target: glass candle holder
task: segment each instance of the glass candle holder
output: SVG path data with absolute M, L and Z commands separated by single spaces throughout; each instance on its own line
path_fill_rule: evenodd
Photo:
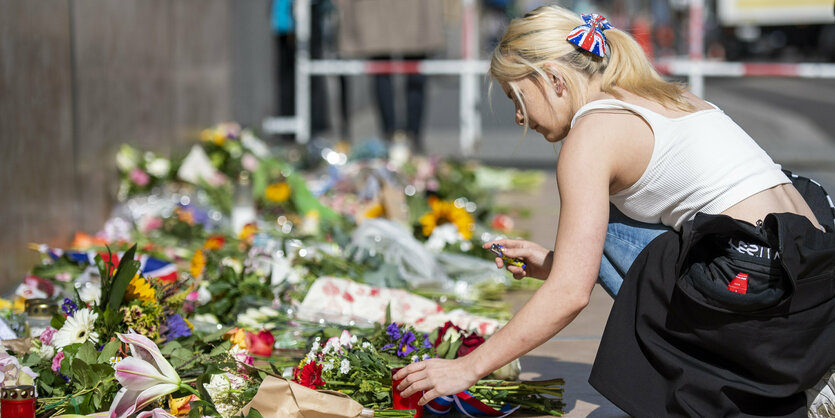
M 34 386 L 29 385 L 21 386 L 5 387 L 0 390 L 0 416 L 4 417 L 25 418 L 35 418 L 35 405 L 36 399 Z
M 57 309 L 55 303 L 47 299 L 30 299 L 25 302 L 26 322 L 29 332 L 29 336 L 36 338 L 50 325 L 52 316 Z
M 403 368 L 391 368 L 392 380 L 392 399 L 393 409 L 398 410 L 408 410 L 412 409 L 416 410 L 414 418 L 423 418 L 423 407 L 418 405 L 418 403 L 424 393 L 422 392 L 415 393 L 406 398 L 402 397 L 400 392 L 396 387 L 401 383 L 402 379 L 398 380 L 394 380 L 394 375 Z

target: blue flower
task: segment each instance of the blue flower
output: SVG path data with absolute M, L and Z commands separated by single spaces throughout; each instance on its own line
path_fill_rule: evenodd
M 65 298 L 63 303 L 62 306 L 62 311 L 66 313 L 69 317 L 73 317 L 74 313 L 78 310 L 78 306 L 69 298 Z
M 404 334 L 400 342 L 401 343 L 400 347 L 397 352 L 398 357 L 406 357 L 410 354 L 417 349 L 414 343 L 416 341 L 416 337 L 412 331 L 408 331 L 408 332 Z
M 395 347 L 395 344 L 388 344 L 384 346 L 383 346 L 380 351 L 384 351 Z
M 400 339 L 401 335 L 401 331 L 396 323 L 392 322 L 386 329 L 386 331 L 389 336 L 392 340 L 396 340 Z
M 166 340 L 170 341 L 180 337 L 187 337 L 192 335 L 191 329 L 182 317 L 178 314 L 173 314 L 167 317 L 166 326 L 167 324 Z
M 423 340 L 422 347 L 427 349 L 432 348 L 432 345 L 430 341 L 429 342 L 429 338 L 428 334 L 423 334 Z

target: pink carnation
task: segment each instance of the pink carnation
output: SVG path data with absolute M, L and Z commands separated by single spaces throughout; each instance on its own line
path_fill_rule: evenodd
M 56 329 L 49 327 L 47 327 L 41 334 L 39 338 L 42 343 L 42 344 L 47 345 L 51 344 L 54 335 L 57 331 Z
M 61 366 L 61 362 L 64 358 L 65 357 L 63 352 L 58 352 L 53 359 L 51 368 L 54 372 L 58 373 L 60 370 Z
M 130 178 L 133 183 L 140 187 L 144 187 L 149 183 L 150 179 L 149 175 L 140 169 L 134 168 L 130 173 Z

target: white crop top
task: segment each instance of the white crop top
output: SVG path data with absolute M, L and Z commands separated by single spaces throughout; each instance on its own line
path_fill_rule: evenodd
M 790 181 L 758 144 L 719 108 L 698 111 L 678 118 L 669 118 L 645 108 L 618 100 L 606 99 L 591 102 L 580 108 L 570 123 L 573 127 L 579 117 L 594 109 L 626 109 L 642 117 L 649 125 L 654 133 L 654 144 L 650 162 L 641 177 L 631 186 L 610 196 L 610 201 L 628 217 L 643 222 L 665 224 L 679 231 L 683 223 L 693 218 L 696 213 L 718 214 L 753 194 Z

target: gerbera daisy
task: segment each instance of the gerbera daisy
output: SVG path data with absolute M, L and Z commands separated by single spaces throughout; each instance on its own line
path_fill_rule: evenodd
M 98 315 L 87 308 L 77 310 L 72 317 L 67 317 L 63 326 L 54 334 L 52 344 L 59 349 L 72 344 L 83 343 L 88 340 L 94 342 L 98 342 L 98 334 L 94 329 L 94 325 Z
M 431 235 L 436 226 L 447 223 L 451 223 L 456 226 L 463 239 L 468 240 L 472 237 L 472 230 L 474 223 L 473 217 L 462 207 L 457 207 L 453 202 L 445 201 L 432 197 L 429 200 L 431 211 L 422 216 L 419 221 L 422 226 L 422 232 L 427 237 Z

